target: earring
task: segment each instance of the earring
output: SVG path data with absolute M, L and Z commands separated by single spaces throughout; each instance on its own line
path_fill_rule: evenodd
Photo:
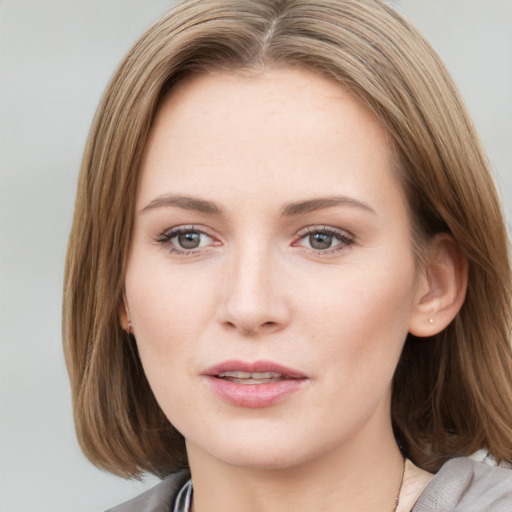
M 435 323 L 434 319 L 431 317 L 428 319 L 429 324 L 431 324 L 431 325 Z
M 128 324 L 128 328 L 127 330 L 128 334 L 133 335 L 134 333 L 133 327 L 132 324 L 131 319 L 127 313 Z

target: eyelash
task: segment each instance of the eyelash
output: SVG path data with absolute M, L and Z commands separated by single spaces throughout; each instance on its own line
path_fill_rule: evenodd
M 302 246 L 307 253 L 315 255 L 324 256 L 344 251 L 354 243 L 355 239 L 353 235 L 325 226 L 310 226 L 301 231 L 291 245 L 294 247 L 301 247 L 300 242 L 304 240 L 309 236 L 316 234 L 324 235 L 335 238 L 339 243 L 333 247 L 327 248 L 323 250 Z M 205 231 L 192 225 L 190 226 L 181 226 L 166 231 L 162 233 L 157 237 L 156 242 L 167 249 L 170 253 L 179 256 L 193 256 L 201 252 L 211 249 L 211 244 L 206 247 L 199 247 L 190 249 L 178 248 L 173 245 L 172 240 L 182 234 L 194 234 L 206 237 L 213 241 L 213 245 L 222 245 Z
M 172 239 L 182 234 L 196 234 L 208 237 L 210 240 L 214 241 L 216 240 L 205 231 L 194 226 L 181 226 L 166 231 L 160 234 L 156 240 L 161 245 L 165 247 L 171 253 L 180 256 L 192 256 L 197 254 L 201 251 L 210 249 L 210 247 L 202 248 L 200 247 L 192 249 L 187 249 L 174 247 L 172 243 Z
M 314 255 L 325 256 L 341 252 L 345 250 L 355 243 L 355 238 L 352 234 L 329 227 L 325 226 L 310 226 L 301 231 L 298 235 L 297 239 L 291 244 L 296 247 L 300 242 L 304 240 L 309 236 L 316 234 L 326 235 L 332 237 L 340 243 L 332 247 L 323 250 L 315 249 L 311 247 L 303 247 L 307 252 Z

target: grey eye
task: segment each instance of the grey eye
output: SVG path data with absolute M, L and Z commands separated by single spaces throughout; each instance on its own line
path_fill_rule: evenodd
M 180 248 L 189 250 L 191 249 L 195 249 L 199 247 L 201 243 L 201 234 L 196 232 L 189 232 L 185 233 L 182 233 L 177 236 L 177 242 Z
M 214 239 L 205 232 L 193 226 L 179 226 L 164 232 L 155 240 L 161 245 L 167 249 L 173 254 L 182 256 L 202 253 L 212 247 L 222 245 L 219 241 Z
M 332 246 L 333 240 L 333 236 L 329 234 L 323 233 L 314 233 L 309 235 L 309 243 L 310 247 L 316 250 L 321 250 L 328 249 Z
M 193 250 L 204 248 L 212 244 L 212 238 L 205 233 L 197 230 L 180 230 L 179 232 L 168 235 L 166 244 L 167 242 L 170 246 L 176 250 L 189 251 L 195 251 Z
M 316 252 L 318 254 L 328 254 L 332 251 L 340 251 L 344 248 L 350 247 L 354 242 L 353 236 L 341 230 L 336 230 L 325 227 L 319 227 L 318 229 L 310 228 L 308 233 L 305 233 L 298 241 L 294 242 L 293 246 L 301 246 Z

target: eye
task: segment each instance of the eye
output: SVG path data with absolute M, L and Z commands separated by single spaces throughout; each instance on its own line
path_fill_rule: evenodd
M 194 227 L 183 226 L 181 227 L 174 228 L 163 233 L 158 237 L 157 241 L 168 249 L 171 253 L 182 254 L 190 254 L 202 249 L 207 248 L 213 245 L 218 245 L 218 242 L 216 241 L 204 231 Z
M 179 245 L 179 248 L 186 249 L 195 249 L 201 246 L 201 244 L 205 242 L 204 239 L 209 237 L 201 233 L 195 232 L 186 232 L 174 236 L 171 240 L 174 244 Z
M 328 254 L 332 252 L 337 252 L 342 250 L 353 244 L 354 240 L 353 236 L 345 232 L 333 228 L 325 227 L 310 227 L 299 234 L 300 238 L 292 245 L 306 248 L 317 253 Z
M 323 233 L 321 232 L 308 235 L 307 240 L 310 247 L 316 250 L 323 250 L 328 249 L 340 243 L 332 234 Z

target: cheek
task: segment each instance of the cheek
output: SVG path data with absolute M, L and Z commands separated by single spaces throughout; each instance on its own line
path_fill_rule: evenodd
M 148 258 L 137 258 L 135 254 L 131 259 L 128 268 L 125 286 L 133 326 L 141 358 L 167 362 L 172 361 L 177 354 L 191 350 L 195 339 L 199 338 L 214 314 L 214 298 L 215 288 L 214 277 L 203 272 L 190 272 L 185 266 L 172 266 L 160 257 L 154 261 L 148 261 Z
M 205 297 L 211 296 L 211 291 L 204 289 L 208 280 L 191 278 L 190 273 L 175 267 L 171 273 L 168 265 L 156 263 L 149 267 L 146 260 L 141 266 L 136 259 L 132 259 L 128 268 L 125 285 L 138 351 L 144 371 L 157 401 L 171 422 L 178 428 L 181 423 L 174 421 L 193 413 L 195 407 L 184 388 L 189 379 L 193 378 L 197 348 L 197 341 L 205 330 L 211 314 L 211 307 Z M 146 270 L 152 268 L 151 273 Z
M 366 265 L 336 270 L 335 274 L 322 282 L 326 283 L 320 289 L 313 281 L 302 290 L 303 303 L 298 308 L 302 319 L 301 324 L 318 347 L 326 347 L 325 356 L 326 360 L 334 358 L 342 361 L 347 366 L 380 366 L 383 360 L 397 361 L 408 331 L 409 319 L 412 310 L 415 293 L 415 271 L 414 264 L 411 260 L 398 262 L 386 261 L 372 267 Z
M 384 274 L 380 272 L 351 272 L 349 277 L 331 283 L 328 289 L 313 302 L 309 302 L 309 308 L 303 308 L 302 327 L 307 331 L 315 373 L 322 383 L 317 400 L 324 404 L 335 424 L 346 424 L 348 413 L 355 427 L 360 418 L 367 418 L 377 409 L 386 413 L 392 379 L 407 333 L 409 314 L 412 306 L 413 274 L 402 268 L 402 279 L 398 279 L 395 272 Z M 379 404 L 384 404 L 384 408 L 379 408 Z

